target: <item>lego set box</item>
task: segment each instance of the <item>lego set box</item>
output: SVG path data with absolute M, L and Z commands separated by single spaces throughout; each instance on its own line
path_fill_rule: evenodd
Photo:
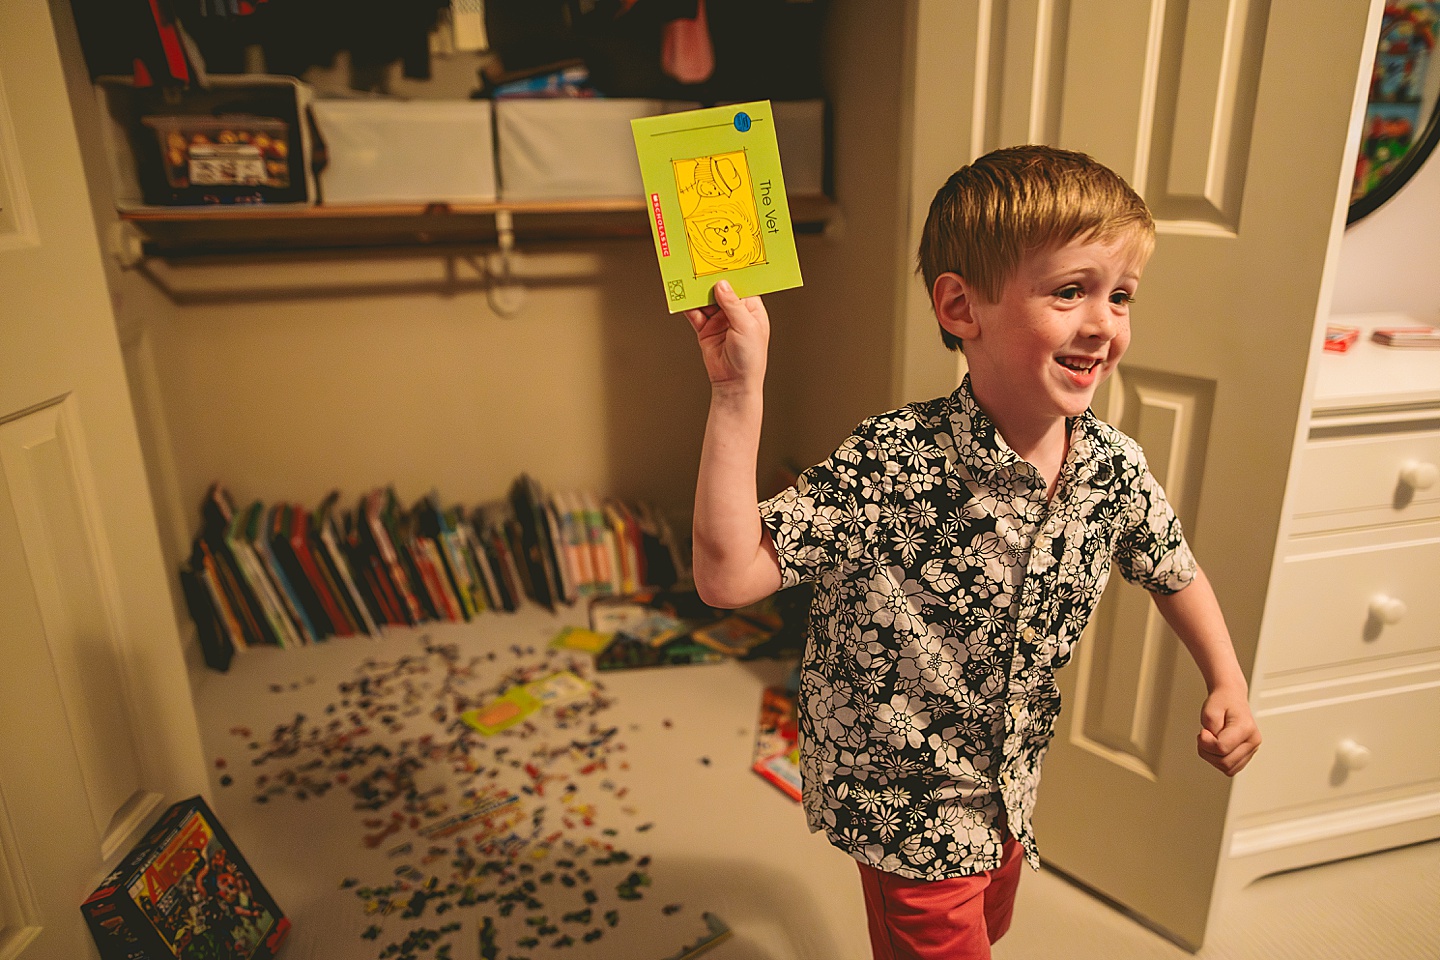
M 173 804 L 81 906 L 103 960 L 271 960 L 288 934 L 290 924 L 203 799 L 198 796 Z

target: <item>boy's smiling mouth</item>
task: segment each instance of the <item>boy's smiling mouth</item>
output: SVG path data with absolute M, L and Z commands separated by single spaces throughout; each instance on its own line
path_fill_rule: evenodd
M 1094 368 L 1102 363 L 1102 359 L 1090 357 L 1056 357 L 1057 362 L 1071 370 L 1084 373 L 1089 372 Z

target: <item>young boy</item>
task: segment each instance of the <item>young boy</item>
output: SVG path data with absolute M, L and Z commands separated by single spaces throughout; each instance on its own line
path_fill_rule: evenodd
M 1088 411 L 1096 388 L 1115 368 L 1130 343 L 1129 308 L 1154 243 L 1154 225 L 1144 203 L 1119 176 L 1085 155 L 1037 145 L 996 151 L 957 171 L 935 195 L 923 233 L 918 259 L 946 345 L 965 352 L 970 373 L 951 395 L 872 417 L 792 487 L 756 507 L 756 474 L 769 318 L 759 298 L 739 299 L 726 283 L 716 287 L 717 305 L 689 312 L 713 389 L 699 472 L 694 523 L 694 576 L 702 598 L 715 606 L 738 607 L 805 580 L 816 584 L 800 686 L 801 760 L 806 821 L 859 862 L 875 958 L 983 958 L 1008 927 L 1021 856 L 1039 866 L 1031 819 L 1040 768 L 1061 702 L 1052 672 L 1069 661 L 1112 567 L 1148 591 L 1201 670 L 1208 688 L 1197 743 L 1200 756 L 1229 776 L 1243 768 L 1261 741 L 1247 703 L 1247 686 L 1213 593 L 1138 445 Z

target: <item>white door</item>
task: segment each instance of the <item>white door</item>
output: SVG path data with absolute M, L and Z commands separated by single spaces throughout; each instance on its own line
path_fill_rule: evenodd
M 1221 599 L 1243 664 L 1252 665 L 1266 599 L 1316 323 L 1327 302 L 1326 265 L 1337 238 L 1339 201 L 1354 158 L 1348 135 L 1373 12 L 1369 3 L 1236 0 L 1168 4 L 1139 0 L 1071 0 L 1057 143 L 1093 153 L 1136 183 L 1157 217 L 1159 238 L 1136 311 L 1134 344 L 1110 395 L 1109 416 L 1143 445 Z M 1192 664 L 1141 590 L 1117 582 L 1102 603 L 1074 666 L 1061 674 L 1068 706 L 1046 767 L 1037 827 L 1049 862 L 1140 914 L 1182 943 L 1198 948 L 1204 935 L 1221 854 L 1231 782 L 1196 758 L 1194 743 L 1205 688 Z
M 204 769 L 174 611 L 164 569 L 54 29 L 45 0 L 7 0 L 0 4 L 0 959 L 73 960 L 95 955 L 78 905 L 164 804 L 203 788 Z
M 918 30 L 913 116 L 913 233 L 935 187 L 949 170 L 991 148 L 1021 142 L 1045 142 L 1090 153 L 1120 172 L 1143 194 L 1157 218 L 1159 238 L 1133 313 L 1134 341 L 1117 381 L 1097 411 L 1141 441 L 1221 599 L 1244 666 L 1254 661 L 1317 318 L 1329 296 L 1324 274 L 1342 227 L 1337 212 L 1354 159 L 1347 141 L 1362 65 L 1368 65 L 1380 4 L 1350 0 L 916 0 L 911 13 Z M 1066 704 L 1044 772 L 1035 822 L 1045 862 L 1132 911 L 1179 942 L 1197 948 L 1203 938 L 1220 860 L 1231 782 L 1194 756 L 1203 685 L 1194 666 L 1141 592 L 1115 578 L 1072 665 L 1060 673 Z M 923 296 L 909 298 L 904 344 L 934 350 L 933 322 Z M 902 380 L 905 398 L 934 393 L 934 363 Z M 939 26 L 954 42 L 924 32 Z

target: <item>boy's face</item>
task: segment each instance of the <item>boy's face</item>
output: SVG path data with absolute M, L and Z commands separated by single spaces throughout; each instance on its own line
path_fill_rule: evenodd
M 1021 418 L 1031 428 L 1082 414 L 1092 402 L 1096 388 L 1112 373 L 1130 343 L 1129 309 L 1144 265 L 1133 244 L 1122 238 L 1106 244 L 1079 239 L 1025 256 L 1004 286 L 998 303 L 988 303 L 968 287 L 965 308 L 968 322 L 955 332 L 965 340 L 965 353 L 978 399 L 1003 427 L 1006 419 Z

